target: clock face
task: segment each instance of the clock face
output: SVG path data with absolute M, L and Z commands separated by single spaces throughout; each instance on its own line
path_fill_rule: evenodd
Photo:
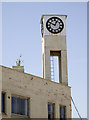
M 46 27 L 48 31 L 54 34 L 60 33 L 63 29 L 64 28 L 64 24 L 62 20 L 60 18 L 56 17 L 52 17 L 48 19 L 46 23 Z

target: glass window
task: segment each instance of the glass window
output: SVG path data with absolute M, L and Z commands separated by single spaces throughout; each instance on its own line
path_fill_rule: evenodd
M 12 112 L 13 114 L 26 115 L 27 117 L 28 113 L 28 100 L 24 98 L 16 97 L 12 97 Z
M 53 119 L 54 117 L 54 104 L 48 104 L 48 119 Z
M 5 113 L 5 93 L 2 93 L 1 96 L 1 112 L 4 113 Z
M 60 106 L 60 118 L 65 119 L 66 111 L 65 112 L 66 109 L 65 108 L 67 107 L 63 106 Z

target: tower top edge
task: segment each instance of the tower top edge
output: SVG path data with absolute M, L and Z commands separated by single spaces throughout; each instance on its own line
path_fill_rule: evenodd
M 42 21 L 44 16 L 65 16 L 67 19 L 67 15 L 63 15 L 55 14 L 43 14 L 41 18 L 40 24 L 42 24 Z

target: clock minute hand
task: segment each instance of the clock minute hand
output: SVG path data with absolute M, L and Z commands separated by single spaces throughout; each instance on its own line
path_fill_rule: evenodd
M 59 23 L 61 22 L 56 21 L 56 24 L 58 22 Z
M 57 25 L 51 22 L 49 22 L 50 24 L 55 25 Z M 56 23 L 56 22 L 55 21 L 55 23 Z

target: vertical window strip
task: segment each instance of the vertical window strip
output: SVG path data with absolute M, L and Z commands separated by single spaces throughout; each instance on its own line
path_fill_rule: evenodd
M 1 95 L 1 112 L 4 113 L 5 113 L 5 93 L 2 92 Z
M 48 104 L 48 119 L 54 119 L 54 104 Z
M 60 118 L 65 119 L 66 117 L 66 106 L 60 106 Z

